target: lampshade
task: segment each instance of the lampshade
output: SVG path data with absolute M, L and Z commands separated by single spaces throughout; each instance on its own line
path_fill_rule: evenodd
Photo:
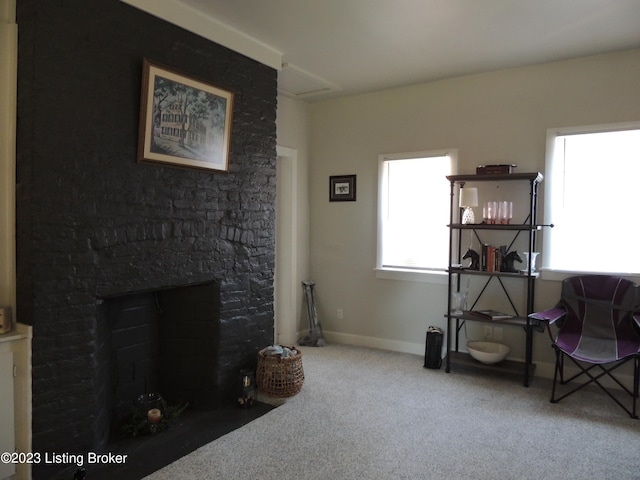
M 478 193 L 477 188 L 461 188 L 459 198 L 459 207 L 469 207 L 478 206 Z

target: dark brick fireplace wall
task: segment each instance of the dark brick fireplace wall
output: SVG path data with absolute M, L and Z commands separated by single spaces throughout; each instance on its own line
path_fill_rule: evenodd
M 99 430 L 100 360 L 96 338 L 103 327 L 98 310 L 102 298 L 211 282 L 219 284 L 219 337 L 216 341 L 216 398 L 223 402 L 231 393 L 238 369 L 255 361 L 256 351 L 273 341 L 273 286 L 275 231 L 276 99 L 277 73 L 272 69 L 115 0 L 18 0 L 19 56 L 17 184 L 17 222 L 18 320 L 33 325 L 33 451 L 79 453 L 104 449 L 103 436 Z M 229 172 L 217 174 L 136 163 L 142 63 L 145 57 L 235 92 Z M 34 479 L 46 479 L 63 475 L 67 465 L 34 465 Z

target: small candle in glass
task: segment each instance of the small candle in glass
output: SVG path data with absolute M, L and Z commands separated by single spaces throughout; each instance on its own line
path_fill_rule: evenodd
M 155 409 L 150 409 L 147 416 L 149 423 L 155 424 L 159 423 L 162 417 L 162 413 L 161 413 L 160 409 L 154 408 Z

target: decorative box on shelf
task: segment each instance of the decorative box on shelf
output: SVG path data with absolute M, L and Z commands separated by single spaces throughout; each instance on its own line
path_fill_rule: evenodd
M 493 165 L 481 165 L 476 168 L 476 174 L 479 175 L 512 174 L 513 170 L 516 166 L 516 164 L 495 164 Z

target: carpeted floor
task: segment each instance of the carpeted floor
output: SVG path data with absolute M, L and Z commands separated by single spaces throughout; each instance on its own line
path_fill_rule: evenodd
M 329 345 L 321 348 L 303 347 L 305 384 L 301 392 L 281 406 L 252 422 L 206 445 L 146 478 L 150 480 L 211 479 L 266 479 L 270 480 L 339 479 L 612 479 L 640 479 L 640 421 L 632 419 L 600 391 L 592 389 L 555 404 L 549 402 L 550 380 L 535 377 L 530 388 L 522 387 L 520 378 L 502 377 L 473 370 L 428 370 L 423 368 L 423 357 L 351 346 Z

